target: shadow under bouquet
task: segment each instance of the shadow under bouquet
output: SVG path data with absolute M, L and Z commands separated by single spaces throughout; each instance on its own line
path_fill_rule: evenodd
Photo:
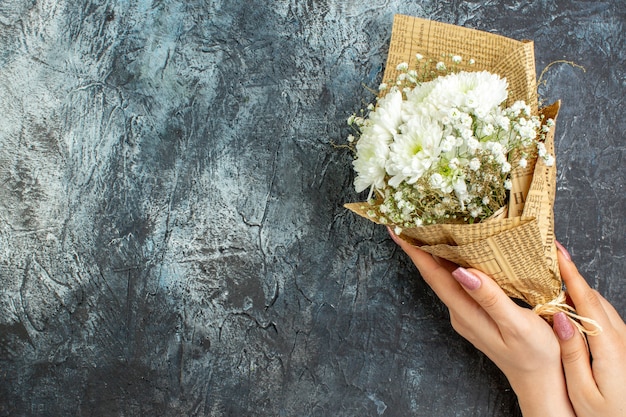
M 553 209 L 556 187 L 556 171 L 554 151 L 554 133 L 560 102 L 538 109 L 533 42 L 515 40 L 481 31 L 397 14 L 394 21 L 386 69 L 376 102 L 347 121 L 355 130 L 347 139 L 355 152 L 354 169 L 356 174 L 354 185 L 357 192 L 369 191 L 367 201 L 347 204 L 347 208 L 372 221 L 391 227 L 399 237 L 430 253 L 465 267 L 476 268 L 490 275 L 510 297 L 522 300 L 549 321 L 555 312 L 564 311 L 573 318 L 580 319 L 566 303 L 554 242 Z

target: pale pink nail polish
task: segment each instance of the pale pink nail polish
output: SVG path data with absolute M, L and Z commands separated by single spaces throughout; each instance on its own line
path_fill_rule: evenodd
M 475 290 L 481 287 L 481 280 L 475 275 L 463 267 L 460 267 L 452 272 L 452 275 L 455 279 L 458 282 L 468 290 Z
M 569 318 L 562 312 L 558 312 L 553 315 L 554 328 L 557 335 L 561 340 L 566 341 L 570 339 L 574 336 L 575 329 Z
M 572 260 L 570 255 L 569 253 L 561 243 L 555 240 L 555 243 L 557 248 L 568 261 L 570 261 Z

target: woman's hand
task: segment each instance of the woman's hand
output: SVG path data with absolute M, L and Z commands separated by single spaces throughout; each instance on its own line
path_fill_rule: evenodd
M 552 416 L 565 417 L 574 415 L 567 393 L 561 362 L 559 343 L 550 325 L 530 310 L 516 305 L 499 287 L 494 281 L 480 271 L 461 268 L 447 261 L 440 260 L 399 238 L 389 229 L 391 236 L 413 261 L 423 278 L 449 309 L 452 326 L 456 331 L 489 357 L 505 374 L 517 395 L 524 416 Z
M 570 256 L 562 246 L 559 244 L 559 267 L 570 297 L 579 315 L 595 320 L 602 327 L 602 332 L 595 336 L 587 336 L 589 351 L 582 335 L 574 327 L 567 317 L 561 313 L 554 316 L 555 333 L 559 336 L 568 392 L 575 411 L 578 417 L 626 417 L 626 325 L 617 312 L 597 291 L 591 289 L 572 262 Z M 590 330 L 595 328 L 584 323 L 582 324 Z

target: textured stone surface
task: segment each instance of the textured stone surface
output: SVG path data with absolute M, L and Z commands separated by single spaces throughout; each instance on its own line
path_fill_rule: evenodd
M 624 1 L 421 1 L 289 0 L 125 1 L 9 0 L 0 2 L 0 416 L 185 416 L 519 416 L 514 395 L 496 367 L 450 329 L 446 312 L 383 230 L 343 210 L 342 203 L 359 198 L 352 189 L 351 155 L 330 145 L 346 136 L 345 119 L 369 98 L 363 86 L 376 86 L 383 68 L 394 13 L 406 13 L 535 41 L 538 71 L 554 60 L 573 60 L 587 70 L 561 64 L 551 67 L 540 90 L 546 101 L 564 100 L 556 135 L 559 168 L 556 231 L 590 281 L 626 314 L 624 183 L 626 62 Z

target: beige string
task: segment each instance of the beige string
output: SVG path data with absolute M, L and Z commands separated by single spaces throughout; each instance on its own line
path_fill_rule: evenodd
M 553 300 L 547 303 L 538 305 L 533 308 L 533 311 L 540 316 L 549 319 L 557 312 L 563 312 L 570 318 L 572 323 L 576 326 L 580 333 L 589 336 L 594 336 L 598 335 L 602 332 L 602 328 L 595 320 L 576 314 L 575 309 L 566 303 L 566 296 L 565 291 L 561 291 L 561 293 Z M 594 329 L 590 330 L 584 326 L 581 322 L 593 327 Z

